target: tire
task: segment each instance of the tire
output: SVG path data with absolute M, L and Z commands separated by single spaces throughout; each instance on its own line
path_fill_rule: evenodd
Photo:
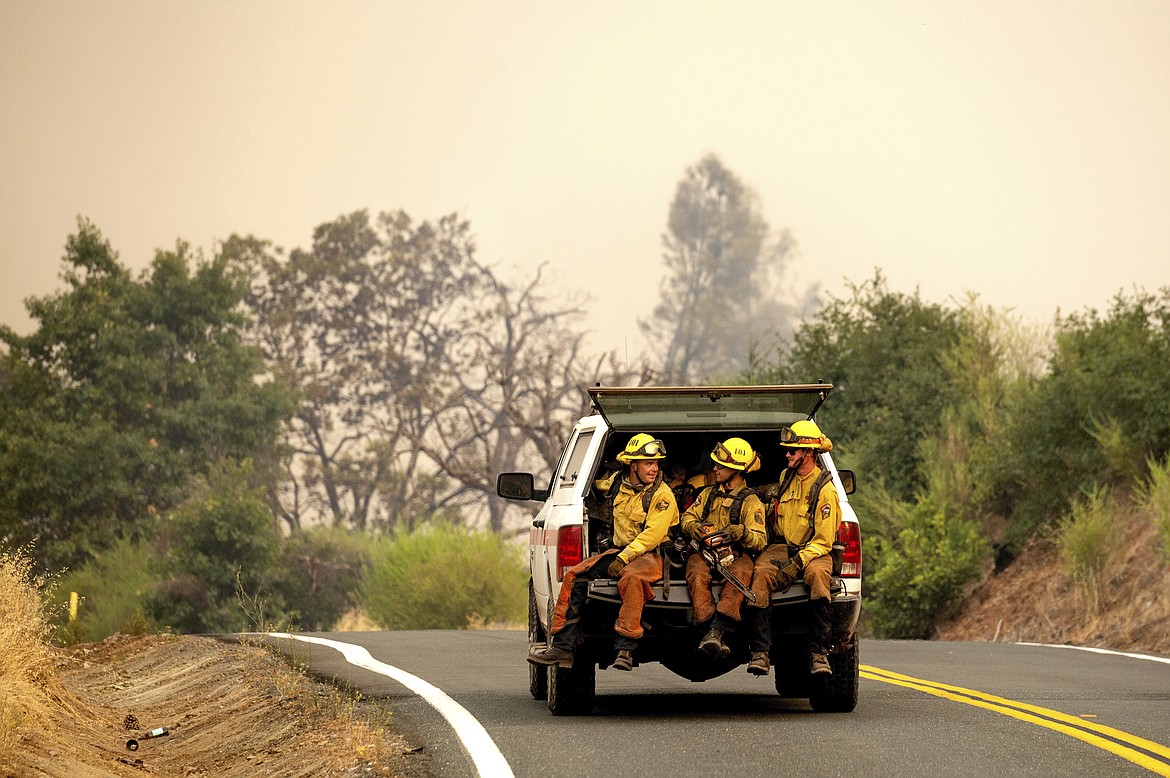
M 802 671 L 798 674 L 794 674 L 789 668 L 800 665 L 789 663 L 773 663 L 774 684 L 778 695 L 783 698 L 801 698 L 808 697 L 809 677 L 807 670 Z M 807 658 L 803 661 L 807 663 Z
M 528 637 L 529 645 L 547 642 L 543 627 L 541 626 L 533 586 L 530 579 L 528 590 Z M 534 665 L 528 662 L 529 676 L 529 692 L 535 700 L 546 700 L 548 696 L 548 672 L 546 667 Z
M 811 707 L 817 712 L 852 712 L 857 705 L 859 688 L 859 649 L 857 640 L 855 636 L 843 652 L 828 655 L 832 671 L 831 677 L 812 678 L 809 699 Z
M 596 665 L 592 658 L 582 651 L 578 651 L 572 668 L 562 668 L 554 666 L 547 667 L 547 701 L 549 710 L 555 715 L 579 715 L 591 712 L 595 701 L 595 683 Z
M 809 654 L 802 638 L 798 644 L 790 641 L 774 646 L 772 654 L 772 662 L 775 688 L 779 696 L 785 698 L 808 698 L 810 685 L 809 664 Z

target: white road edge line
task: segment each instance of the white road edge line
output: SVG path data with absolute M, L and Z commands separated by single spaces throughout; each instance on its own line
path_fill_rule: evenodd
M 405 671 L 374 659 L 363 646 L 311 636 L 275 633 L 265 633 L 272 637 L 314 643 L 332 648 L 340 652 L 350 664 L 390 677 L 424 699 L 442 715 L 452 727 L 474 763 L 479 775 L 488 778 L 512 778 L 514 774 L 509 764 L 484 728 L 470 713 L 441 690 L 430 683 Z
M 1052 644 L 1025 642 L 1018 642 L 1017 645 L 1035 647 L 1041 647 L 1058 648 L 1079 650 L 1094 653 L 1105 654 L 1152 661 L 1166 664 L 1170 664 L 1170 658 L 1154 656 L 1136 653 L 1123 652 L 1100 648 L 1079 646 L 1063 644 Z

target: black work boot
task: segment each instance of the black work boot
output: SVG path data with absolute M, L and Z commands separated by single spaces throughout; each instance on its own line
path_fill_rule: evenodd
M 719 613 L 712 620 L 710 629 L 700 642 L 699 649 L 713 658 L 724 658 L 730 655 L 730 649 L 726 644 L 724 640 L 725 625 L 721 619 Z
M 618 650 L 615 660 L 612 665 L 614 669 L 626 671 L 631 671 L 633 667 L 633 652 L 628 649 Z
M 743 611 L 743 621 L 747 630 L 748 648 L 751 653 L 751 660 L 747 667 L 747 672 L 757 676 L 769 675 L 770 666 L 771 628 L 771 605 L 763 607 L 745 607 Z
M 764 676 L 769 674 L 770 668 L 770 661 L 768 652 L 752 652 L 751 660 L 747 667 L 747 672 L 757 676 Z
M 828 658 L 828 653 L 831 647 L 832 635 L 831 608 L 829 599 L 816 599 L 811 602 L 812 608 L 812 619 L 810 639 L 810 672 L 814 675 L 831 675 L 832 671 Z
M 529 654 L 527 658 L 528 662 L 535 665 L 544 665 L 542 666 L 554 665 L 565 668 L 571 667 L 573 662 L 574 655 L 571 651 L 555 646 L 543 648 Z

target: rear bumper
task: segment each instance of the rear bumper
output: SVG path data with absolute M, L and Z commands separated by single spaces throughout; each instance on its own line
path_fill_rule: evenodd
M 645 603 L 643 611 L 645 620 L 678 627 L 695 624 L 693 609 L 685 581 L 672 580 L 668 593 L 664 593 L 661 582 L 652 586 L 654 598 Z M 807 632 L 807 623 L 811 617 L 809 592 L 802 583 L 795 583 L 786 592 L 774 592 L 771 599 L 773 611 L 773 632 L 778 635 Z M 838 638 L 853 635 L 861 612 L 861 595 L 848 593 L 841 578 L 834 578 L 831 586 L 833 630 Z M 599 604 L 603 603 L 614 608 L 620 606 L 621 601 L 615 582 L 609 579 L 599 579 L 589 582 L 588 601 Z M 717 601 L 725 585 L 717 583 L 711 587 Z
M 671 580 L 668 594 L 665 590 L 662 582 L 652 585 L 653 599 L 646 602 L 645 609 L 663 609 L 667 610 L 690 609 L 691 603 L 686 582 L 681 580 Z M 808 589 L 801 583 L 794 583 L 786 592 L 774 592 L 770 601 L 775 608 L 807 603 L 809 599 Z M 607 579 L 597 579 L 589 583 L 589 600 L 594 600 L 620 604 L 620 598 L 615 580 Z M 833 602 L 860 601 L 860 596 L 848 594 L 843 581 L 839 578 L 833 578 L 830 590 Z M 715 582 L 711 587 L 717 601 L 720 597 L 725 584 Z

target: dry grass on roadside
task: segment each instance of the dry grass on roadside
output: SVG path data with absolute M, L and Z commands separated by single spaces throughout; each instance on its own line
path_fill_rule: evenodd
M 389 711 L 378 701 L 370 701 L 353 692 L 314 681 L 267 649 L 193 636 L 113 636 L 101 642 L 60 649 L 50 646 L 50 615 L 42 609 L 44 582 L 31 575 L 32 563 L 26 554 L 0 553 L 0 775 L 95 776 L 135 774 L 122 747 L 128 711 L 151 725 L 162 723 L 172 728 L 173 736 L 129 756 L 142 758 L 151 772 L 168 775 L 274 774 L 287 775 L 429 775 L 428 757 L 393 731 Z
M 31 559 L 22 551 L 0 553 L 0 764 L 11 764 L 22 733 L 39 730 L 48 725 L 51 709 L 64 701 L 64 694 L 52 675 L 53 655 L 46 641 L 51 630 L 42 606 L 41 591 L 46 584 L 31 573 Z

